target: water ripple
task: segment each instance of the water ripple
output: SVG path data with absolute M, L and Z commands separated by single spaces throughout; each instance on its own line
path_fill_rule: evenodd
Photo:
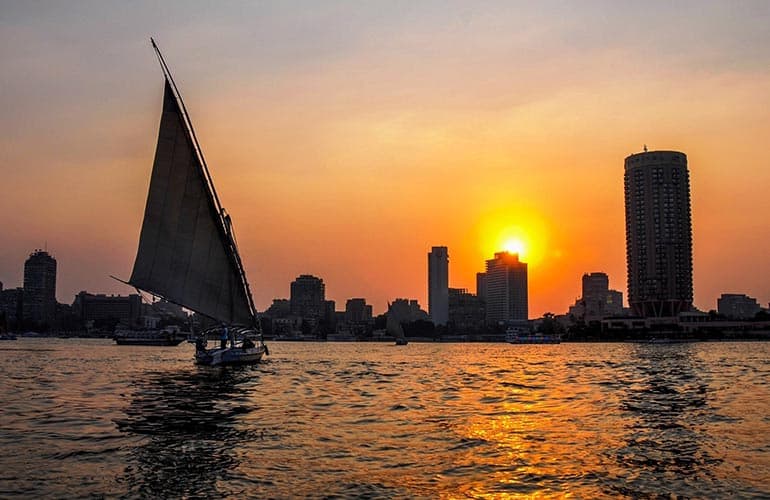
M 55 497 L 178 498 L 500 498 L 512 496 L 639 497 L 769 497 L 770 488 L 770 343 L 737 343 L 662 345 L 626 344 L 563 344 L 555 346 L 516 346 L 496 344 L 412 344 L 402 349 L 383 344 L 273 343 L 267 363 L 242 369 L 200 369 L 191 365 L 192 348 L 148 349 L 118 347 L 104 341 L 21 339 L 18 350 L 0 349 L 2 424 L 0 428 L 0 497 Z

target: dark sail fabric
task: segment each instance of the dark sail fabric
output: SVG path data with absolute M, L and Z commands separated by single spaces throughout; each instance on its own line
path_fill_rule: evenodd
M 133 286 L 156 294 L 190 309 L 229 324 L 252 325 L 252 316 L 243 281 L 227 234 L 220 217 L 178 103 L 167 80 L 157 146 L 138 250 L 130 282 Z

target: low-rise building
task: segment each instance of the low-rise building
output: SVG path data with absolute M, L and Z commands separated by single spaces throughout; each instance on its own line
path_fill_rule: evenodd
M 142 306 L 141 295 L 133 294 L 126 296 L 98 294 L 91 294 L 85 291 L 81 291 L 76 296 L 72 306 L 72 313 L 85 324 L 93 322 L 93 324 L 118 322 L 128 326 L 139 326 L 142 313 Z
M 9 331 L 19 331 L 22 329 L 23 315 L 23 309 L 24 291 L 21 287 L 17 288 L 5 289 L 0 292 L 0 311 L 5 313 L 6 326 Z
M 400 322 L 411 322 L 421 320 L 429 320 L 429 314 L 421 308 L 417 299 L 396 298 L 390 305 L 389 313 L 392 313 Z
M 760 312 L 761 308 L 756 299 L 743 294 L 722 294 L 717 301 L 717 312 L 726 317 L 732 319 L 752 319 Z
M 372 321 L 373 314 L 371 305 L 366 304 L 366 299 L 362 298 L 351 298 L 346 301 L 346 306 L 344 316 L 344 321 L 351 324 L 368 323 Z
M 622 316 L 624 313 L 622 301 L 622 292 L 609 289 L 609 280 L 607 274 L 599 272 L 585 273 L 582 278 L 582 295 L 569 309 L 568 316 L 575 321 L 583 321 L 587 323 L 598 322 L 605 318 Z
M 274 299 L 270 307 L 265 310 L 264 314 L 265 316 L 276 319 L 281 318 L 286 318 L 291 315 L 291 307 L 289 299 Z
M 476 332 L 482 329 L 485 323 L 485 311 L 483 301 L 476 295 L 468 292 L 467 289 L 453 288 L 449 288 L 449 304 L 448 325 L 451 331 L 463 333 L 466 332 Z
M 189 316 L 182 306 L 168 301 L 164 299 L 161 299 L 148 304 L 147 303 L 143 304 L 143 315 L 156 316 L 168 320 L 186 320 Z

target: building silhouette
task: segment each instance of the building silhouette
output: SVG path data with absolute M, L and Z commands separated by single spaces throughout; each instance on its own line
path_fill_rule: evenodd
M 290 300 L 281 298 L 273 299 L 271 306 L 264 312 L 264 315 L 271 318 L 285 318 L 291 315 L 291 307 Z
M 476 295 L 482 302 L 486 301 L 486 272 L 478 272 L 476 275 Z
M 303 318 L 323 319 L 326 313 L 325 285 L 322 279 L 311 275 L 300 275 L 290 284 L 290 308 L 291 314 Z
M 624 174 L 628 297 L 629 304 L 636 315 L 646 317 L 658 317 L 673 316 L 691 309 L 693 296 L 692 263 L 692 240 L 689 178 L 686 154 L 674 151 L 646 151 L 626 157 Z
M 9 331 L 20 331 L 22 328 L 23 314 L 24 309 L 23 304 L 24 292 L 22 287 L 6 289 L 0 291 L 0 312 L 5 313 L 6 326 Z
M 520 261 L 518 254 L 513 254 L 505 251 L 495 253 L 494 259 L 486 260 L 486 270 L 484 279 L 486 320 L 488 324 L 494 324 L 503 321 L 528 321 L 528 301 L 527 264 Z
M 731 319 L 743 320 L 752 319 L 762 310 L 756 299 L 743 294 L 722 294 L 717 301 L 717 312 Z
M 446 325 L 448 320 L 449 295 L 448 278 L 448 251 L 446 246 L 434 246 L 428 256 L 428 311 L 431 319 L 435 325 Z
M 449 288 L 449 315 L 448 324 L 451 330 L 455 332 L 475 332 L 479 331 L 484 327 L 485 317 L 484 303 L 480 300 L 478 296 L 468 292 L 467 289 L 453 288 Z
M 36 249 L 25 262 L 24 271 L 24 282 L 23 287 L 24 291 L 23 310 L 24 321 L 33 326 L 49 327 L 54 325 L 57 305 L 56 298 L 56 281 L 57 265 L 56 260 L 45 251 Z
M 346 323 L 364 323 L 371 322 L 373 317 L 373 311 L 372 306 L 367 304 L 365 298 L 352 298 L 347 300 L 344 315 L 344 319 Z
M 609 279 L 607 274 L 600 272 L 585 273 L 582 278 L 582 295 L 569 310 L 569 314 L 575 319 L 588 322 L 599 321 L 607 317 L 618 316 L 623 315 L 622 296 L 622 292 L 609 289 Z
M 582 277 L 582 296 L 584 299 L 588 297 L 599 297 L 606 293 L 609 289 L 609 278 L 606 273 L 598 272 L 594 272 L 590 273 L 585 273 Z
M 134 327 L 139 325 L 142 308 L 141 296 L 137 294 L 131 294 L 127 296 L 98 294 L 92 294 L 82 291 L 76 295 L 72 305 L 72 312 L 82 323 L 92 323 L 101 325 L 105 323 L 120 323 L 126 326 Z
M 389 304 L 388 313 L 394 315 L 400 322 L 412 322 L 422 320 L 429 320 L 429 315 L 421 307 L 417 299 L 397 298 Z
M 163 298 L 150 303 L 142 303 L 141 314 L 144 316 L 152 316 L 168 320 L 187 320 L 188 316 L 183 307 L 178 304 L 170 302 Z

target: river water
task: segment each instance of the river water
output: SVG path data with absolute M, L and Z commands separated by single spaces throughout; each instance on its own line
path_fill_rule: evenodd
M 770 498 L 770 343 L 616 344 L 576 344 L 542 345 L 412 343 L 403 347 L 374 343 L 270 343 L 271 356 L 259 366 L 232 369 L 200 368 L 192 364 L 193 346 L 186 344 L 170 348 L 117 346 L 106 340 L 60 339 L 21 339 L 0 344 L 0 497 L 39 497 L 424 498 L 484 498 L 573 496 L 577 498 L 628 497 Z

